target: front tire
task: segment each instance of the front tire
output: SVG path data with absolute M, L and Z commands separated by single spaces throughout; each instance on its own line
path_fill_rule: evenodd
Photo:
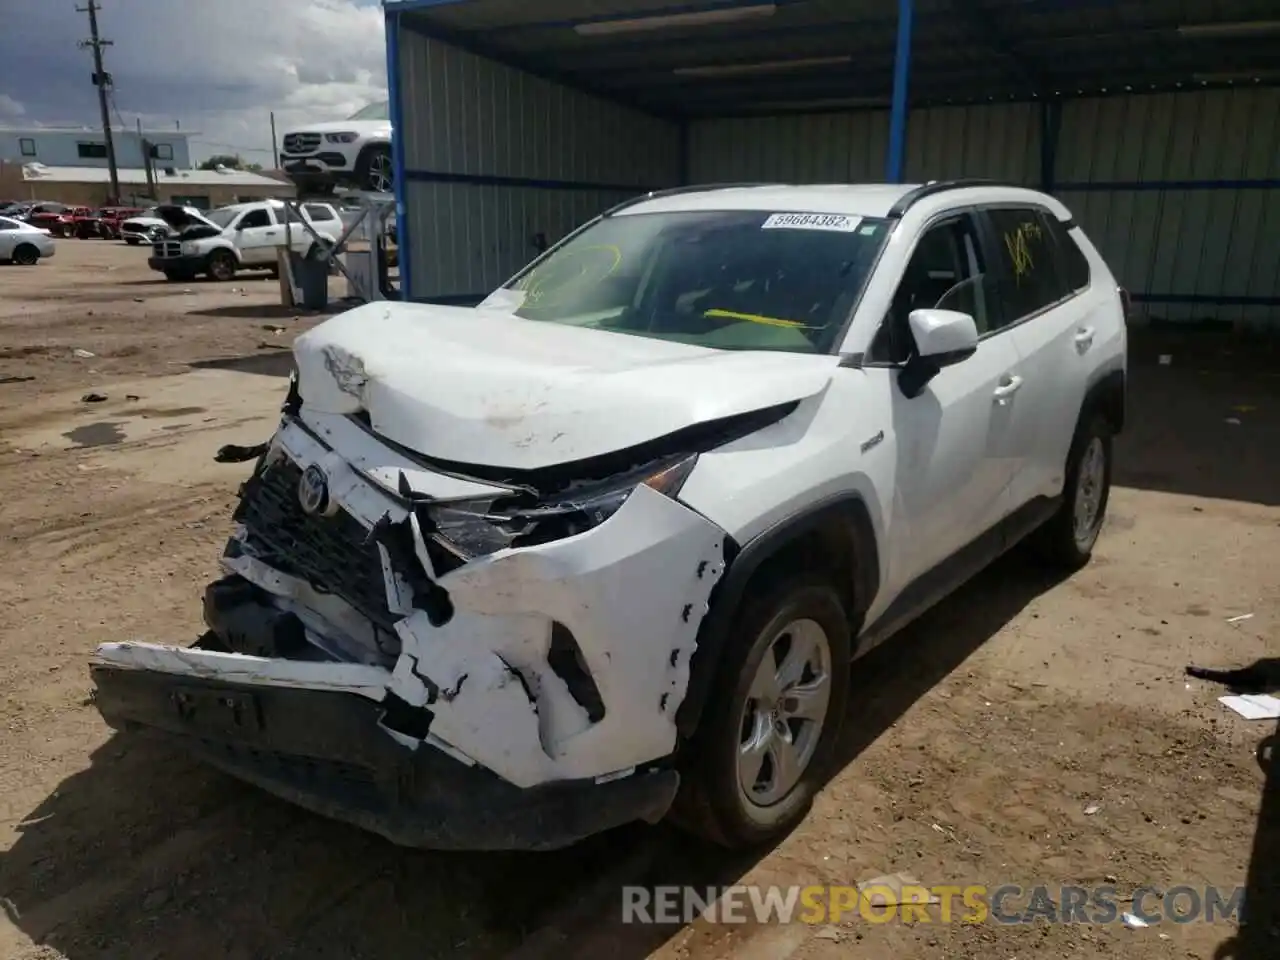
M 138 246 L 141 242 L 139 238 L 134 236 L 126 236 L 124 239 L 125 243 L 131 246 Z
M 365 149 L 358 159 L 356 166 L 356 179 L 360 189 L 382 193 L 390 193 L 394 188 L 394 181 L 391 148 L 389 144 L 379 144 Z
M 782 580 L 745 601 L 735 621 L 722 669 L 706 707 L 705 720 L 693 743 L 675 819 L 682 826 L 728 848 L 753 847 L 779 837 L 794 828 L 807 814 L 832 758 L 848 700 L 851 641 L 847 615 L 835 589 L 825 580 L 808 575 Z
M 209 278 L 219 282 L 225 282 L 233 280 L 236 272 L 236 262 L 233 256 L 225 250 L 216 250 L 208 257 L 207 271 Z
M 1036 535 L 1033 544 L 1043 559 L 1052 564 L 1070 570 L 1078 569 L 1088 564 L 1105 521 L 1112 479 L 1112 433 L 1104 419 L 1095 416 L 1084 424 L 1075 437 L 1069 454 L 1062 506 L 1054 516 Z

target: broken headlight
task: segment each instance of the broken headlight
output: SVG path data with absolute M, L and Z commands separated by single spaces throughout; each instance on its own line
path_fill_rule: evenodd
M 573 484 L 554 494 L 529 499 L 507 496 L 485 500 L 432 504 L 425 510 L 434 526 L 434 540 L 460 558 L 470 559 L 510 548 L 533 546 L 581 534 L 603 523 L 619 510 L 638 487 L 645 486 L 674 499 L 698 461 L 695 454 L 657 467 L 652 466 L 605 480 Z

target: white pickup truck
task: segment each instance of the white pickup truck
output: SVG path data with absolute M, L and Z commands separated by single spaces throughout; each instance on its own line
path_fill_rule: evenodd
M 296 212 L 290 211 L 287 225 L 284 201 L 268 200 L 227 206 L 202 214 L 189 207 L 162 204 L 155 213 L 176 232 L 176 236 L 156 241 L 147 264 L 173 282 L 186 282 L 202 274 L 218 281 L 232 280 L 238 270 L 258 269 L 277 272 L 277 248 L 287 243 L 296 253 L 310 255 L 322 243 L 333 246 L 343 233 L 343 221 L 337 209 L 328 203 L 304 203 L 298 208 L 320 239 L 298 221 Z

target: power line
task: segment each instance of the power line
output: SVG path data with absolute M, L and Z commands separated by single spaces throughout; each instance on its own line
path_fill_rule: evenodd
M 102 48 L 112 45 L 112 41 L 101 38 L 97 23 L 98 0 L 87 0 L 86 7 L 76 7 L 77 12 L 88 14 L 91 37 L 80 42 L 78 47 L 91 49 L 94 63 L 94 71 L 92 79 L 97 91 L 103 128 L 112 194 L 112 201 L 118 200 L 120 194 L 118 173 L 108 103 L 108 93 L 112 84 L 111 75 L 105 71 Z

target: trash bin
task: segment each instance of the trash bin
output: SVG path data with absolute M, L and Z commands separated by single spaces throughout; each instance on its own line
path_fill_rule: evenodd
M 291 253 L 291 266 L 296 284 L 302 295 L 302 307 L 314 310 L 325 310 L 328 305 L 329 260 L 326 256 L 306 257 L 296 253 Z

